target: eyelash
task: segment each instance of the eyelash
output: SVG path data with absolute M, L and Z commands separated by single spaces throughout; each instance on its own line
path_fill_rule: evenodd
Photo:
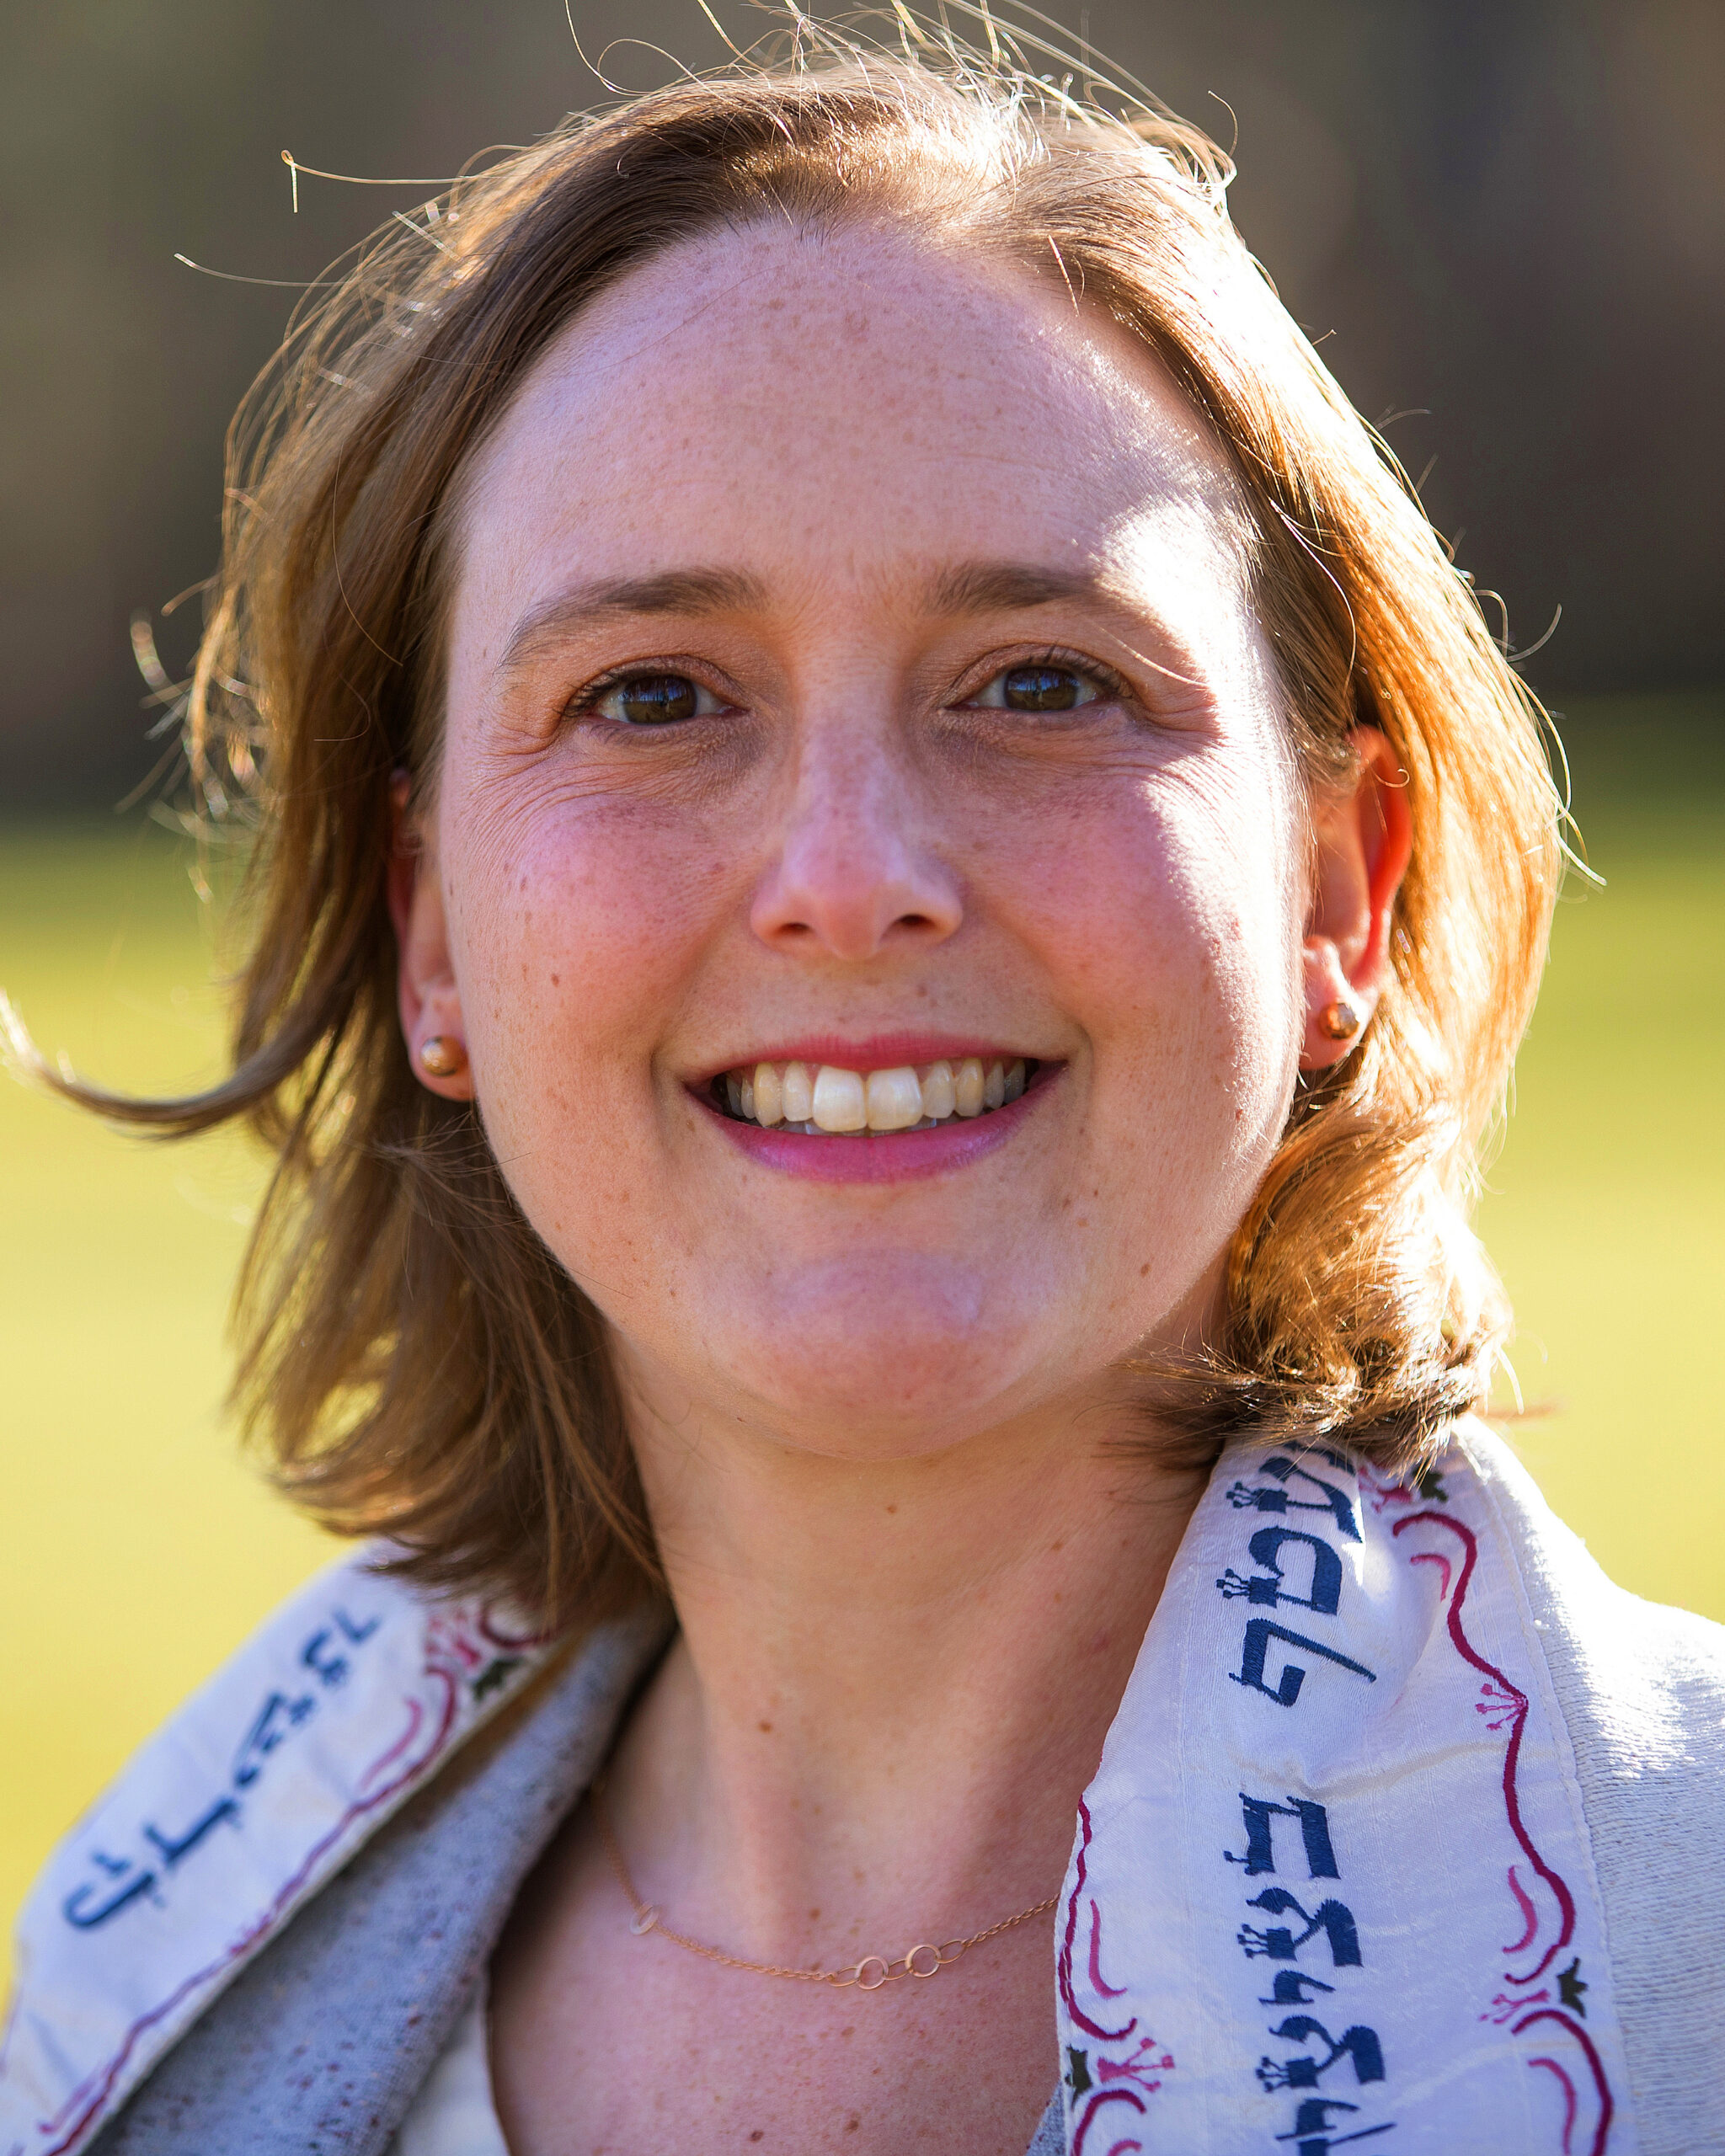
M 710 696 L 724 707 L 729 702 L 724 693 L 702 679 L 687 661 L 671 660 L 631 663 L 611 670 L 574 692 L 563 706 L 562 717 L 564 721 L 594 716 L 598 704 L 611 693 L 632 683 L 672 678 L 687 680 L 699 694 Z M 656 729 L 645 726 L 632 729 L 647 733 Z
M 1103 704 L 1129 702 L 1130 693 L 1124 679 L 1098 661 L 1059 647 L 1044 647 L 1017 655 L 975 683 L 967 695 L 946 706 L 949 709 L 992 709 L 975 704 L 973 698 L 1008 674 L 1041 665 L 1069 673 L 1097 691 L 1096 702 Z M 724 702 L 721 694 L 676 660 L 631 664 L 613 670 L 574 692 L 563 707 L 564 720 L 591 717 L 606 695 L 633 682 L 672 677 L 689 680 L 697 691 Z
M 974 705 L 974 697 L 1009 673 L 1042 666 L 1069 674 L 1097 691 L 1097 702 L 1105 704 L 1130 702 L 1130 692 L 1124 679 L 1097 660 L 1060 647 L 1044 647 L 1015 656 L 1004 664 L 997 664 L 961 699 L 948 708 L 994 708 Z

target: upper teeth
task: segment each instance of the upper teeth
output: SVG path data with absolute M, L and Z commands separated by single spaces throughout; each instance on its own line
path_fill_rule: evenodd
M 942 1059 L 921 1067 L 901 1066 L 865 1072 L 826 1065 L 762 1063 L 725 1074 L 726 1097 L 733 1114 L 767 1127 L 782 1125 L 830 1134 L 897 1131 L 937 1123 L 953 1117 L 974 1118 L 1020 1097 L 1027 1083 L 1025 1061 L 966 1058 L 955 1061 Z

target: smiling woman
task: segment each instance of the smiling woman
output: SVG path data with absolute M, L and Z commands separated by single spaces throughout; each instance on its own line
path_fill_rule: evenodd
M 1311 2152 L 1390 2132 L 1412 2149 L 1696 2148 L 1721 2116 L 1683 2062 L 1717 2013 L 1720 1859 L 1701 1852 L 1724 1690 L 1717 1633 L 1610 1589 L 1477 1421 L 1509 1313 L 1465 1218 L 1475 1150 L 1532 1003 L 1559 867 L 1558 810 L 1531 707 L 1421 513 L 1235 237 L 1212 146 L 1156 110 L 1128 120 L 933 44 L 921 63 L 873 56 L 692 83 L 583 122 L 458 185 L 418 254 L 386 241 L 296 334 L 238 439 L 222 577 L 188 709 L 190 755 L 208 804 L 251 803 L 259 836 L 232 1076 L 195 1099 L 140 1103 L 43 1074 L 88 1106 L 171 1133 L 248 1113 L 280 1156 L 247 1268 L 240 1390 L 299 1502 L 370 1543 L 278 1617 L 138 1762 L 56 1856 L 25 1920 L 3 2116 L 29 2149 L 328 2147 L 430 2156 L 724 2147 Z

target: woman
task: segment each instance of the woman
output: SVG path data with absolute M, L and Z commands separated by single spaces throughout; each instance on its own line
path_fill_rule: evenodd
M 1532 1001 L 1559 864 L 1558 812 L 1529 703 L 1417 507 L 1233 236 L 1215 150 L 1167 117 L 1119 122 L 1004 69 L 875 60 L 687 84 L 567 131 L 467 183 L 297 332 L 284 385 L 238 448 L 223 575 L 190 704 L 191 756 L 206 800 L 257 803 L 256 915 L 230 1080 L 193 1101 L 89 1104 L 176 1132 L 249 1113 L 280 1155 L 244 1287 L 243 1390 L 300 1502 L 371 1545 L 303 1592 L 170 1726 L 67 1841 L 27 1912 L 6 2068 L 8 2148 L 580 2152 L 702 2148 L 1205 2151 L 1699 2149 L 1725 2134 L 1701 2040 L 1717 2027 L 1719 1633 L 1610 1588 L 1478 1422 L 1508 1313 L 1463 1218 L 1471 1162 Z

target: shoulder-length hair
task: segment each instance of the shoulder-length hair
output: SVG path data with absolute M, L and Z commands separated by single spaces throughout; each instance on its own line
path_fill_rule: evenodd
M 202 809 L 254 825 L 231 1076 L 195 1097 L 143 1102 L 50 1078 L 99 1113 L 174 1135 L 247 1117 L 277 1155 L 239 1284 L 237 1398 L 294 1498 L 339 1532 L 384 1532 L 422 1580 L 499 1588 L 568 1623 L 637 1593 L 658 1569 L 601 1315 L 527 1226 L 473 1107 L 436 1099 L 416 1082 L 399 1029 L 386 878 L 398 773 L 423 806 L 437 781 L 446 614 L 462 476 L 547 347 L 595 296 L 674 244 L 756 220 L 880 225 L 1012 263 L 1115 318 L 1153 351 L 1231 459 L 1251 521 L 1254 596 L 1273 642 L 1290 736 L 1311 788 L 1346 781 L 1356 725 L 1381 728 L 1404 771 L 1414 842 L 1390 939 L 1393 979 L 1364 1038 L 1339 1067 L 1300 1086 L 1278 1152 L 1230 1247 L 1220 1326 L 1188 1366 L 1142 1374 L 1162 1433 L 1191 1455 L 1242 1428 L 1343 1445 L 1400 1470 L 1429 1459 L 1456 1413 L 1482 1405 L 1509 1311 L 1466 1218 L 1477 1146 L 1498 1103 L 1536 987 L 1561 862 L 1560 813 L 1533 706 L 1402 475 L 1289 318 L 1227 217 L 1228 163 L 1203 134 L 1147 103 L 1122 120 L 996 60 L 907 42 L 906 56 L 835 53 L 688 82 L 584 119 L 473 175 L 370 246 L 334 294 L 304 311 L 232 430 L 222 559 L 185 708 L 186 751 Z

